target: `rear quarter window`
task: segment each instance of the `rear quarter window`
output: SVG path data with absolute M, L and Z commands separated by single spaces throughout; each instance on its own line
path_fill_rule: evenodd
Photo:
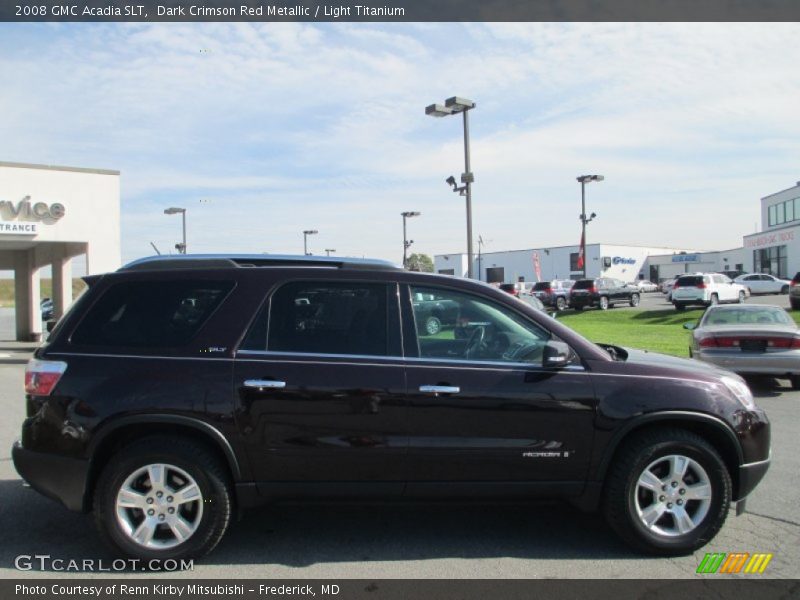
M 184 345 L 196 334 L 235 285 L 230 281 L 212 281 L 184 280 L 180 281 L 133 281 L 114 284 L 91 306 L 71 337 L 71 344 L 85 346 L 165 348 Z

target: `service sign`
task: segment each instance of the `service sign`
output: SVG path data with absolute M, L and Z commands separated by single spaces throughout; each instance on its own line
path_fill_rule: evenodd
M 32 202 L 30 195 L 17 202 L 0 199 L 0 234 L 21 235 L 36 235 L 40 224 L 53 224 L 65 215 L 65 208 L 63 204 L 57 203 L 48 204 L 44 202 Z

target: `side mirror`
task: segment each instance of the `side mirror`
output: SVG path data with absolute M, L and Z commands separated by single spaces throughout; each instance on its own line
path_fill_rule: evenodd
M 690 331 L 696 329 L 697 325 L 695 322 L 688 322 L 683 324 L 683 328 Z
M 544 347 L 542 363 L 545 368 L 559 368 L 569 365 L 572 361 L 572 353 L 570 348 L 566 343 L 555 341 L 548 341 Z

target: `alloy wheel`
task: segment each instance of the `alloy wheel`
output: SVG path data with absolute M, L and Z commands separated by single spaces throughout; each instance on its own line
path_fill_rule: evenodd
M 136 544 L 145 548 L 161 550 L 175 547 L 189 539 L 196 531 L 201 522 L 203 513 L 203 496 L 197 482 L 184 470 L 170 464 L 150 464 L 137 469 L 127 477 L 117 493 L 115 504 L 117 522 L 125 535 Z
M 634 491 L 634 500 L 636 512 L 643 526 L 652 533 L 669 538 L 684 535 L 694 531 L 708 514 L 712 498 L 712 489 L 710 479 L 704 468 L 696 461 L 686 456 L 675 454 L 661 457 L 652 462 L 643 470 L 638 479 Z

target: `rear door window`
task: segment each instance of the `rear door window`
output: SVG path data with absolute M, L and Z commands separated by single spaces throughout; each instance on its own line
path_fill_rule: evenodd
M 186 343 L 195 335 L 234 286 L 232 281 L 211 281 L 186 280 L 182 281 L 130 281 L 112 285 L 88 311 L 71 337 L 71 343 L 78 345 L 110 347 L 136 347 L 159 348 L 180 346 Z
M 267 333 L 267 350 L 275 352 L 290 352 L 320 354 L 382 356 L 388 355 L 388 318 L 387 285 L 383 284 L 355 282 L 293 282 L 285 285 L 275 292 L 271 300 Z

